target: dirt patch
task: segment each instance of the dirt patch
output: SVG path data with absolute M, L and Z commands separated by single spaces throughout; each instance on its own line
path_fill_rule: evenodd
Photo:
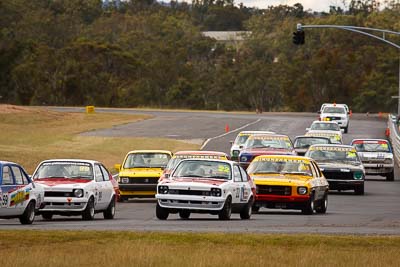
M 20 106 L 5 104 L 0 104 L 0 114 L 23 113 L 29 113 L 33 111 L 35 110 L 27 107 L 24 107 Z

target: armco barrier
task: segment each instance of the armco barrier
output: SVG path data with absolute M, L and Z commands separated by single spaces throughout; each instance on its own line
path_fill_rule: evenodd
M 397 164 L 400 168 L 400 137 L 399 128 L 396 124 L 396 116 L 393 115 L 389 115 L 388 118 L 388 127 L 390 131 L 389 139 L 390 139 L 394 152 L 394 157 Z

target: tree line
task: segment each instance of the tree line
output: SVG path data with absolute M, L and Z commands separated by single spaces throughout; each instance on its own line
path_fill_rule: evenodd
M 398 101 L 390 96 L 398 95 L 400 54 L 398 50 L 371 38 L 344 31 L 329 29 L 307 29 L 305 44 L 298 47 L 292 43 L 292 35 L 297 23 L 347 25 L 371 27 L 400 31 L 400 5 L 398 0 L 384 1 L 370 0 L 345 2 L 345 8 L 333 6 L 325 13 L 304 10 L 302 4 L 273 6 L 264 9 L 248 8 L 241 4 L 237 5 L 231 0 L 195 0 L 191 3 L 172 2 L 168 5 L 151 0 L 139 0 L 121 1 L 116 6 L 113 0 L 106 7 L 101 0 L 14 0 L 0 2 L 0 103 L 8 103 L 28 105 L 91 105 L 113 107 L 144 107 L 237 110 L 288 111 L 316 111 L 323 102 L 347 103 L 356 112 L 395 111 Z M 251 31 L 250 35 L 237 47 L 205 37 L 201 31 Z M 392 41 L 400 43 L 400 36 L 388 36 Z

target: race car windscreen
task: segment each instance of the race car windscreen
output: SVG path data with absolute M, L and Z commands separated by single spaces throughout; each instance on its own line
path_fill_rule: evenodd
M 342 114 L 346 114 L 345 108 L 343 107 L 326 107 L 323 109 L 323 113 L 329 113 Z
M 325 138 L 317 137 L 300 137 L 296 139 L 294 143 L 294 148 L 307 148 L 312 145 L 317 144 L 328 144 L 330 143 L 329 139 Z
M 170 158 L 171 158 L 169 154 L 163 153 L 131 153 L 133 154 L 129 154 L 124 163 L 123 169 L 124 168 L 159 168 L 166 167 Z
M 338 124 L 334 123 L 325 123 L 321 122 L 319 123 L 313 123 L 310 128 L 310 130 L 327 130 L 336 131 L 340 131 L 340 128 Z
M 230 164 L 222 162 L 212 161 L 197 161 L 187 160 L 185 161 L 181 161 L 174 171 L 172 175 L 173 178 L 179 178 L 186 177 L 208 179 L 218 179 L 231 180 L 231 168 Z
M 83 162 L 46 162 L 41 164 L 36 172 L 33 177 L 33 179 L 54 178 L 69 178 L 84 179 L 88 179 L 92 180 L 94 178 L 93 174 L 93 170 L 91 164 Z
M 235 140 L 234 144 L 238 145 L 242 145 L 248 140 L 249 136 L 250 135 L 244 134 L 239 134 Z
M 281 149 L 290 149 L 292 148 L 292 144 L 288 138 L 280 137 L 258 137 L 254 138 L 249 138 L 245 144 L 245 148 L 248 149 L 260 148 Z
M 276 158 L 270 159 L 263 159 L 265 158 L 252 162 L 247 170 L 248 174 L 286 174 L 299 175 L 312 176 L 311 165 L 308 163 L 301 160 L 297 160 L 275 159 Z
M 378 141 L 376 142 L 358 142 L 353 144 L 353 145 L 359 153 L 360 152 L 390 152 L 388 143 L 383 141 Z
M 319 147 L 308 151 L 306 155 L 307 156 L 312 158 L 318 162 L 340 162 L 353 164 L 357 165 L 361 164 L 361 163 L 357 154 L 355 150 L 347 149 L 349 148 L 333 147 Z

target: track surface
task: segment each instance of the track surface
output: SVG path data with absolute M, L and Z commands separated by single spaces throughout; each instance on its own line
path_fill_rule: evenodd
M 357 196 L 350 192 L 341 193 L 335 192 L 330 193 L 328 210 L 326 215 L 303 215 L 298 211 L 261 209 L 259 214 L 253 214 L 252 220 L 240 220 L 239 215 L 234 213 L 231 221 L 219 221 L 216 216 L 204 214 L 194 215 L 188 220 L 182 220 L 176 215 L 172 214 L 167 221 L 160 221 L 155 218 L 155 201 L 151 199 L 132 199 L 128 202 L 118 204 L 116 219 L 111 221 L 102 219 L 102 214 L 96 215 L 96 220 L 89 222 L 81 221 L 79 217 L 57 217 L 51 222 L 43 221 L 38 217 L 33 226 L 20 226 L 18 220 L 0 220 L 0 229 L 44 229 L 105 230 L 185 231 L 261 232 L 310 233 L 385 234 L 400 234 L 400 180 L 397 176 L 394 182 L 386 182 L 382 176 L 367 177 L 365 196 Z M 102 130 L 89 132 L 83 135 L 110 136 L 136 136 L 163 137 L 194 141 L 200 143 L 209 139 L 203 150 L 216 150 L 228 152 L 230 147 L 229 141 L 234 139 L 237 133 L 235 129 L 248 130 L 269 130 L 289 135 L 291 138 L 304 134 L 305 130 L 316 117 L 316 114 L 306 113 L 282 113 L 250 114 L 201 112 L 147 111 L 139 110 L 97 109 L 97 112 L 117 112 L 154 115 L 152 119 Z M 344 135 L 344 143 L 349 143 L 352 139 L 364 137 L 375 138 L 382 138 L 387 124 L 386 120 L 357 114 L 351 118 L 349 133 Z M 63 111 L 84 111 L 77 108 L 56 108 Z M 232 132 L 225 133 L 226 124 Z

